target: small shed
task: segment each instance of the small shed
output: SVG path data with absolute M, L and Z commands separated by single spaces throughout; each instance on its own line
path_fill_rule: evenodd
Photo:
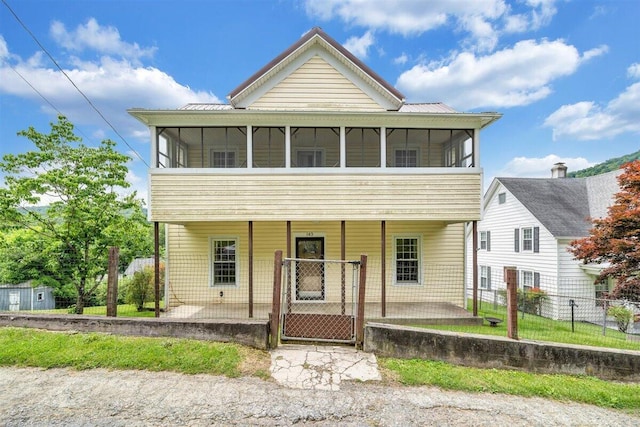
M 53 288 L 46 286 L 32 286 L 31 281 L 20 284 L 10 284 L 0 285 L 0 311 L 46 310 L 55 309 L 55 300 L 53 292 Z
M 124 273 L 125 276 L 133 276 L 136 272 L 145 270 L 143 268 L 149 267 L 153 268 L 155 261 L 154 257 L 147 258 L 137 258 L 132 261 L 127 268 Z

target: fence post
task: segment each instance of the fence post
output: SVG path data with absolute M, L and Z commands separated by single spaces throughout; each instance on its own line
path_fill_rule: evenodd
M 361 255 L 360 264 L 360 270 L 358 294 L 358 302 L 356 324 L 356 346 L 361 349 L 363 348 L 364 334 L 364 325 L 365 303 L 366 274 L 367 255 Z
M 118 247 L 109 247 L 108 254 L 108 268 L 107 291 L 107 311 L 106 316 L 111 317 L 117 317 L 117 297 L 118 293 L 117 289 L 118 285 L 118 271 L 119 249 Z
M 507 286 L 507 336 L 512 339 L 518 339 L 517 319 L 518 315 L 517 298 L 517 269 L 505 267 L 505 274 Z
M 154 223 L 154 316 L 158 319 L 160 316 L 160 281 L 159 248 L 159 224 L 156 220 Z M 165 311 L 167 308 L 165 306 Z
M 274 349 L 277 348 L 279 339 L 279 333 L 282 291 L 282 251 L 278 249 L 275 253 L 274 264 L 274 283 L 272 305 L 272 310 L 270 318 L 270 348 Z

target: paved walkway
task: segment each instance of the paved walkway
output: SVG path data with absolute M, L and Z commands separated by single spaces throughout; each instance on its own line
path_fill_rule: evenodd
M 381 379 L 375 355 L 356 350 L 354 347 L 338 346 L 292 345 L 281 345 L 271 352 L 271 374 L 276 382 L 286 387 L 298 389 L 329 390 L 338 391 L 343 381 L 380 381 Z

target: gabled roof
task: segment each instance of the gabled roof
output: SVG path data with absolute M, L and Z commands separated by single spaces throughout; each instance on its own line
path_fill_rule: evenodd
M 574 179 L 566 178 L 533 179 L 528 178 L 498 178 L 505 188 L 525 206 L 540 222 L 546 228 L 556 237 L 577 237 L 587 235 L 590 228 L 588 219 L 590 215 L 588 204 L 588 196 L 585 181 L 581 178 Z
M 487 197 L 491 197 L 497 188 L 496 183 L 500 183 L 556 238 L 565 237 L 574 238 L 588 235 L 591 228 L 590 218 L 606 216 L 608 207 L 612 204 L 614 194 L 618 191 L 617 176 L 621 171 L 616 171 L 596 176 L 583 178 L 496 178 L 490 189 L 487 193 Z
M 395 88 L 322 30 L 318 27 L 314 27 L 296 42 L 229 93 L 227 98 L 234 107 L 250 92 L 283 69 L 286 64 L 290 63 L 304 52 L 317 44 L 321 45 L 327 52 L 337 58 L 348 67 L 354 70 L 368 81 L 378 91 L 384 94 L 387 99 L 398 109 L 403 104 L 405 97 Z

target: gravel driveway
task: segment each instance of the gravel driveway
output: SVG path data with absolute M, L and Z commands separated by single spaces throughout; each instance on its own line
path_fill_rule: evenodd
M 442 391 L 435 388 L 389 386 L 365 383 L 345 383 L 338 391 L 304 390 L 286 388 L 270 381 L 246 377 L 234 379 L 204 375 L 187 375 L 165 372 L 88 370 L 78 371 L 64 369 L 0 368 L 0 426 L 189 426 L 234 425 L 285 426 L 289 425 L 394 426 L 428 425 L 449 426 L 551 426 L 555 425 L 596 426 L 640 426 L 640 417 L 586 405 L 561 403 L 537 398 L 522 398 L 509 396 Z

